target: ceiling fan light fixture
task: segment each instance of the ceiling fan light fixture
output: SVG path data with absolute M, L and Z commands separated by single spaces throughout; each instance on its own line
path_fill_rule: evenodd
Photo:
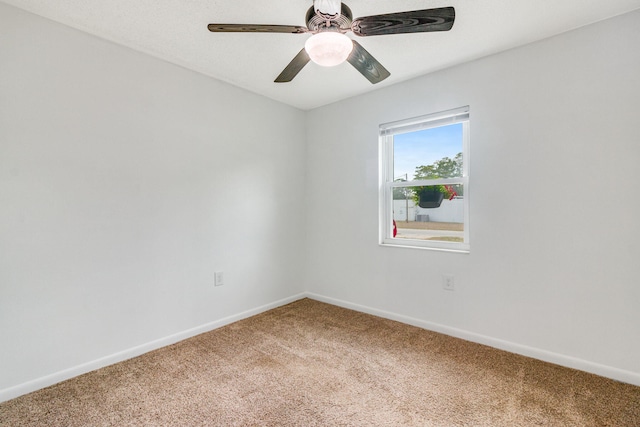
M 339 32 L 327 31 L 315 34 L 308 39 L 305 44 L 305 49 L 312 61 L 321 66 L 329 67 L 339 65 L 347 59 L 353 49 L 353 43 L 349 37 Z

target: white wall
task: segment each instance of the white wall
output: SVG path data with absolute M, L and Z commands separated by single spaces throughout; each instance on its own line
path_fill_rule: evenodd
M 301 245 L 305 218 L 287 214 L 300 208 L 292 194 L 303 193 L 305 172 L 304 112 L 37 17 L 0 3 L 0 400 L 79 372 L 74 367 L 96 367 L 108 356 L 277 302 L 303 292 Z M 213 272 L 224 270 L 226 285 L 214 289 Z
M 640 135 L 638 128 L 640 89 L 640 10 L 534 44 L 469 63 L 312 111 L 307 115 L 308 161 L 308 237 L 307 289 L 329 301 L 398 318 L 457 335 L 640 384 L 640 295 L 639 276 L 640 200 L 634 187 L 640 180 Z M 470 255 L 378 246 L 378 125 L 467 105 L 471 108 Z M 321 123 L 343 122 L 342 129 L 331 138 L 325 138 Z M 456 290 L 452 292 L 442 290 L 442 274 L 454 274 Z M 614 194 L 621 196 L 606 208 L 610 214 L 606 220 L 597 215 Z

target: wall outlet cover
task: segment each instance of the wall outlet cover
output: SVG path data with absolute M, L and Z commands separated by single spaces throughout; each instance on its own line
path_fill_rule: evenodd
M 224 277 L 223 272 L 219 271 L 214 273 L 214 285 L 217 286 L 222 286 L 224 283 Z
M 443 275 L 442 278 L 443 281 L 442 284 L 443 289 L 447 290 L 452 291 L 455 289 L 454 276 L 452 275 Z

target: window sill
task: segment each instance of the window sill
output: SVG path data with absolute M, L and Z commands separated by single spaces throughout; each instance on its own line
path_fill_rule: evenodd
M 401 243 L 397 241 L 399 239 L 390 239 L 379 243 L 379 246 L 397 248 L 414 249 L 434 251 L 454 253 L 469 254 L 471 249 L 466 245 L 447 246 L 443 245 L 442 246 L 430 245 L 429 246 L 417 244 L 411 244 L 411 241 L 403 242 Z

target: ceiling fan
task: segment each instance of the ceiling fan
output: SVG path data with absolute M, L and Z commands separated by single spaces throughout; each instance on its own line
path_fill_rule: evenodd
M 452 28 L 455 18 L 455 8 L 447 7 L 376 15 L 352 19 L 351 9 L 339 0 L 314 0 L 313 5 L 306 13 L 307 26 L 235 24 L 226 24 L 214 23 L 207 25 L 210 32 L 286 33 L 299 34 L 309 33 L 313 35 L 307 39 L 304 47 L 285 68 L 275 80 L 276 83 L 290 82 L 310 60 L 320 65 L 327 66 L 338 65 L 346 60 L 374 85 L 389 77 L 390 73 L 367 51 L 357 42 L 344 35 L 349 31 L 359 37 L 408 33 L 447 31 Z

